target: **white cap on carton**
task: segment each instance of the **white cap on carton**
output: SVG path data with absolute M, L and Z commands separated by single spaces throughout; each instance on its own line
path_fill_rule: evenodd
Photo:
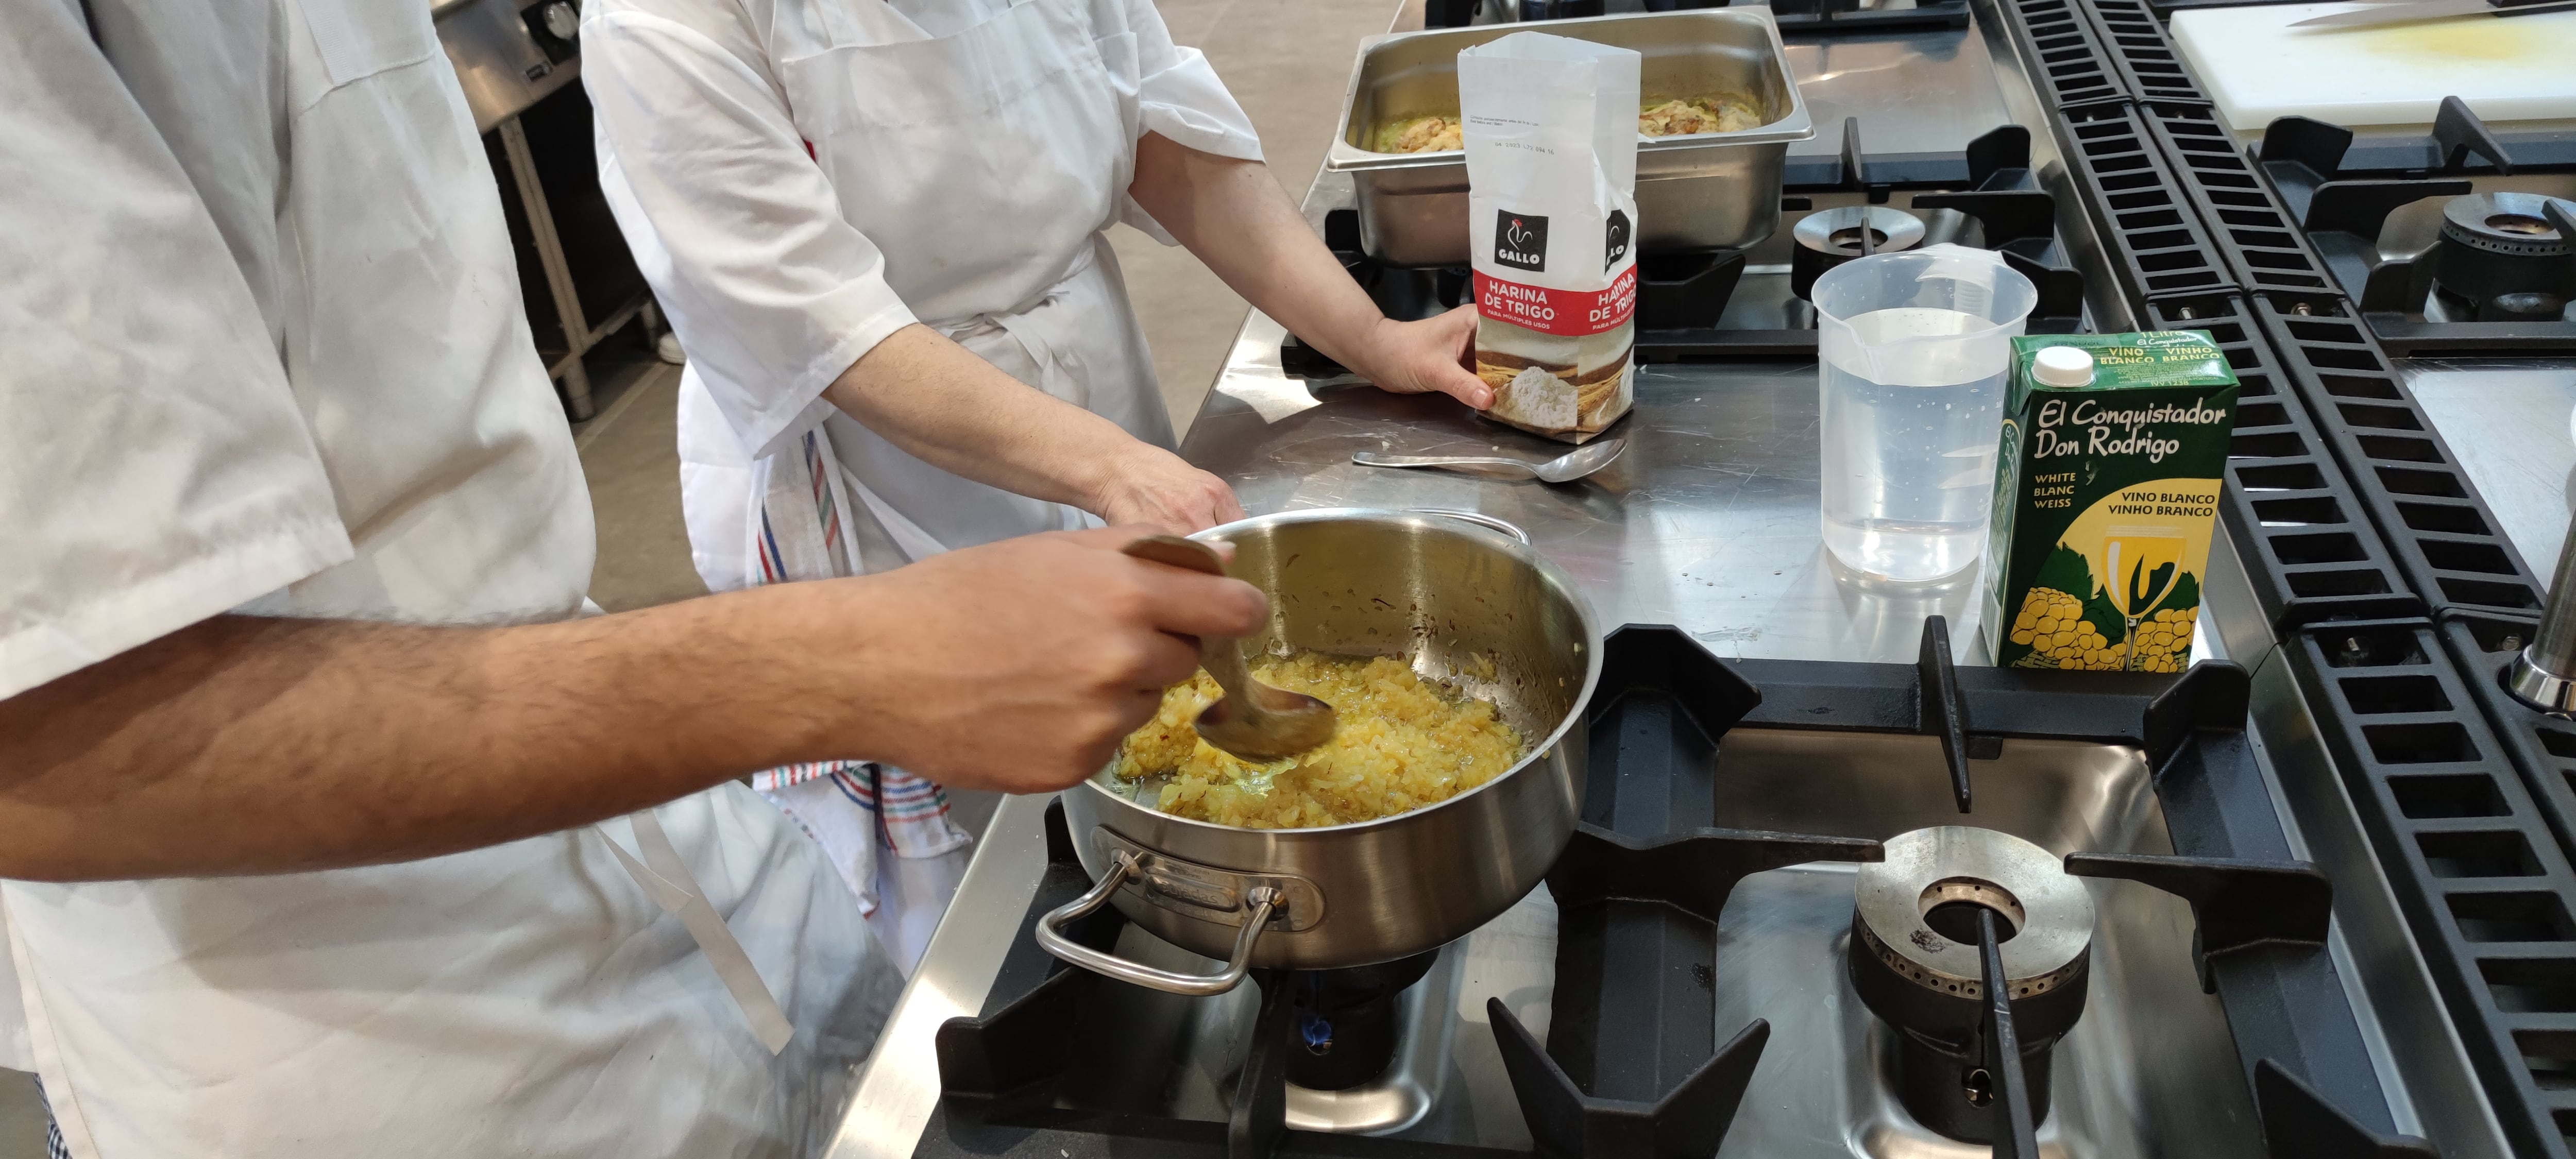
M 2052 346 L 2041 349 L 2034 358 L 2033 377 L 2042 385 L 2058 387 L 2080 387 L 2089 385 L 2093 381 L 2094 359 L 2086 350 L 2069 346 Z

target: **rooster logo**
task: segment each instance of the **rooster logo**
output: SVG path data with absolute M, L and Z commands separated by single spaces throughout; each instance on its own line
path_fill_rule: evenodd
M 1494 237 L 1493 261 L 1498 265 L 1533 271 L 1543 271 L 1547 244 L 1548 218 L 1542 215 L 1517 214 L 1498 209 Z

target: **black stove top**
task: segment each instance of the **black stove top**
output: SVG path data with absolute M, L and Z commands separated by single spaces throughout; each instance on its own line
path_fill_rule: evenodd
M 2456 97 L 2443 101 L 2431 134 L 2420 138 L 2359 138 L 2346 128 L 2302 117 L 2281 118 L 2267 128 L 2257 155 L 2260 167 L 2346 297 L 2355 303 L 2383 347 L 2395 354 L 2504 355 L 2576 350 L 2576 144 L 2576 132 L 2493 133 Z
M 1945 759 L 1930 768 L 1933 815 L 1967 805 L 1952 824 L 2027 827 L 2038 789 L 2002 757 L 2006 738 L 2132 745 L 2145 759 L 2174 855 L 2072 852 L 2061 859 L 2067 875 L 2143 883 L 2190 902 L 2198 990 L 2219 995 L 2242 1084 L 2231 1100 L 2256 1112 L 2232 1126 L 2248 1152 L 2263 1133 L 2274 1157 L 2431 1156 L 2416 1140 L 2392 1137 L 2386 1102 L 2326 948 L 2331 889 L 2314 866 L 2291 860 L 2245 735 L 2248 677 L 2228 664 L 2203 664 L 2178 677 L 1953 668 L 1942 621 L 1932 618 L 1917 665 L 1719 659 L 1674 628 L 1628 626 L 1606 640 L 1604 677 L 1591 705 L 1583 823 L 1546 881 L 1556 909 L 1554 977 L 1540 1034 L 1498 996 L 1484 1004 L 1489 1031 L 1535 1152 L 1563 1156 L 1712 1156 L 1721 1147 L 1763 1068 L 1794 1067 L 1821 1044 L 1775 1037 L 1802 1012 L 1779 1007 L 1733 1022 L 1743 986 L 1719 921 L 1747 879 L 1785 867 L 1882 860 L 1881 839 L 1757 827 L 1787 816 L 1776 801 L 1731 799 L 1719 748 L 1781 728 L 1806 736 L 1931 735 Z M 1048 813 L 1049 866 L 978 1017 L 952 1019 L 937 1036 L 943 1096 L 916 1156 L 1459 1156 L 1522 1154 L 1404 1132 L 1386 1137 L 1288 1129 L 1288 1089 L 1363 1083 L 1395 1053 L 1392 998 L 1431 969 L 1430 956 L 1332 973 L 1254 971 L 1260 997 L 1219 1114 L 1188 1116 L 1171 1111 L 1178 1061 L 1152 1010 L 1200 1001 L 1149 993 L 1052 960 L 1033 941 L 1036 918 L 1089 888 L 1058 806 Z M 2002 943 L 2039 918 L 1956 879 L 1941 882 L 1957 940 L 1976 939 L 1984 994 L 1883 994 L 1915 984 L 1854 959 L 1847 968 L 1872 1011 L 1921 1039 L 1909 1076 L 1888 1081 L 1914 1120 L 1959 1139 L 1990 1140 L 1995 1154 L 2034 1157 L 2049 1108 L 2048 1047 L 2085 1013 L 2081 968 L 2049 993 L 2004 975 Z M 1125 919 L 1105 908 L 1067 931 L 1097 949 L 1116 943 Z
M 2030 137 L 2023 126 L 2002 125 L 1954 152 L 1871 152 L 1863 118 L 1846 117 L 1839 154 L 1789 158 L 1784 171 L 1783 215 L 1777 235 L 1789 238 L 1789 263 L 1750 264 L 1746 251 L 1721 249 L 1646 251 L 1639 256 L 1636 354 L 1641 362 L 1814 358 L 1818 333 L 1806 290 L 1820 271 L 1863 254 L 1860 232 L 1866 221 L 1872 250 L 1908 249 L 1948 242 L 1997 251 L 2040 290 L 2029 333 L 2070 333 L 2082 331 L 2085 285 L 2056 234 L 2056 203 L 2029 168 Z M 1383 265 L 1365 254 L 1355 210 L 1335 209 L 1324 221 L 1327 243 L 1388 317 L 1425 318 L 1467 301 L 1467 268 L 1412 269 Z M 1283 370 L 1299 377 L 1329 378 L 1345 371 L 1292 335 L 1282 346 Z

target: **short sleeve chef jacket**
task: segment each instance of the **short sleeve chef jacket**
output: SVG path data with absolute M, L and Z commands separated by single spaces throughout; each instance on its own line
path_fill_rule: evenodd
M 570 436 L 527 331 L 493 176 L 421 0 L 92 0 L 89 23 L 78 0 L 0 2 L 0 698 L 18 693 L 231 608 L 304 616 L 469 622 L 558 617 L 578 611 L 593 560 L 592 524 Z M 828 869 L 771 809 L 732 786 L 663 808 L 665 826 L 800 1028 L 785 1060 L 761 1050 L 693 944 L 585 829 L 422 862 L 276 877 L 52 885 L 0 881 L 0 1066 L 41 1070 L 75 1156 L 615 1155 L 775 1153 L 804 1104 L 780 1077 L 831 1046 L 811 1031 L 868 946 Z
M 1216 156 L 1259 160 L 1258 134 L 1200 52 L 1175 44 L 1151 0 L 1070 0 L 1073 66 L 1002 54 L 974 60 L 1000 75 L 953 75 L 943 70 L 972 55 L 922 51 L 979 36 L 1032 0 L 592 0 L 583 13 L 587 87 L 600 114 L 603 183 L 629 222 L 649 217 L 655 238 L 637 247 L 658 296 L 673 317 L 710 324 L 681 328 L 693 371 L 751 459 L 772 453 L 831 413 L 821 391 L 884 337 L 918 320 L 939 329 L 1027 310 L 1088 254 L 1094 234 L 1120 219 L 1169 239 L 1126 195 L 1136 138 L 1149 131 Z M 990 159 L 973 147 L 1000 133 L 990 106 L 1051 82 L 1045 67 L 1091 67 L 1116 88 L 1124 141 L 1052 141 L 1041 126 L 1015 125 L 1026 150 Z M 935 173 L 908 174 L 909 158 L 851 151 L 883 145 L 888 127 L 957 135 Z M 852 76 L 868 77 L 874 91 L 852 93 Z

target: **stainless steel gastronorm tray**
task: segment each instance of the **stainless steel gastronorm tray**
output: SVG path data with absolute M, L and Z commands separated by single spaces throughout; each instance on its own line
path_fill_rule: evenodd
M 1768 7 L 1741 7 L 1550 21 L 1539 31 L 1637 50 L 1642 56 L 1642 94 L 1646 101 L 1724 93 L 1748 96 L 1765 114 L 1765 123 L 1752 130 L 1640 139 L 1638 165 L 1639 238 L 1642 249 L 1741 248 L 1762 241 L 1777 228 L 1782 167 L 1789 143 L 1813 137 L 1812 122 L 1786 58 L 1779 32 Z M 1364 246 L 1373 258 L 1399 266 L 1456 266 L 1468 263 L 1467 176 L 1463 150 L 1402 154 L 1376 153 L 1362 147 L 1378 125 L 1404 117 L 1458 114 L 1457 52 L 1529 28 L 1512 24 L 1382 35 L 1362 42 L 1325 168 L 1354 175 Z

